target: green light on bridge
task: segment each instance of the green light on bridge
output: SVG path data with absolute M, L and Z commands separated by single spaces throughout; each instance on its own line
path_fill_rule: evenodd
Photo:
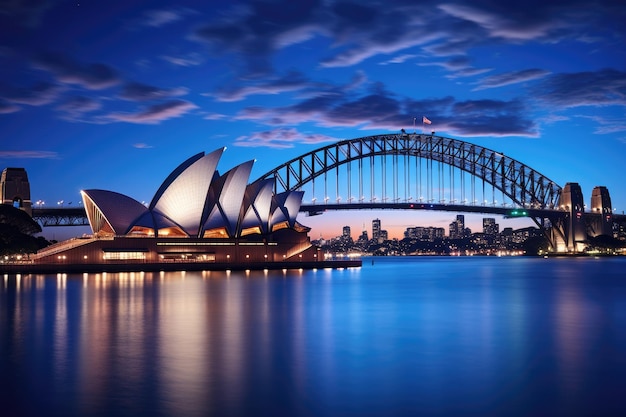
M 524 210 L 513 210 L 508 214 L 511 216 L 517 217 L 526 216 L 528 215 L 528 212 Z

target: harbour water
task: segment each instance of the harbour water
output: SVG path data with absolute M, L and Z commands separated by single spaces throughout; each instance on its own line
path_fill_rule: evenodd
M 0 276 L 0 413 L 4 416 L 508 416 L 626 416 L 626 258 L 604 258 L 382 257 L 364 259 L 362 269 L 79 274 Z

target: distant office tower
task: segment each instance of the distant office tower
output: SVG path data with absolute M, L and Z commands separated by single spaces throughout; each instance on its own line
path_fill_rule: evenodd
M 460 239 L 465 237 L 465 232 L 464 215 L 457 215 L 456 220 L 449 225 L 449 231 L 450 239 Z
M 499 224 L 496 223 L 495 218 L 483 218 L 483 233 L 487 235 L 497 235 L 499 232 Z
M 351 230 L 350 226 L 344 226 L 343 229 L 342 236 L 347 239 L 350 238 L 351 238 Z
M 362 233 L 358 239 L 359 242 L 364 243 L 368 242 L 369 240 L 367 231 L 364 229 L 362 232 Z
M 432 241 L 436 239 L 443 239 L 445 234 L 445 229 L 441 227 L 441 228 L 430 227 L 429 230 L 429 236 L 431 240 Z
M 381 221 L 378 219 L 376 219 L 372 221 L 372 239 L 375 240 L 379 240 L 380 236 L 381 226 Z
M 431 226 L 429 227 L 413 227 L 407 228 L 404 234 L 404 238 L 416 239 L 422 241 L 433 241 L 437 239 L 443 239 L 445 234 L 445 228 L 436 228 Z

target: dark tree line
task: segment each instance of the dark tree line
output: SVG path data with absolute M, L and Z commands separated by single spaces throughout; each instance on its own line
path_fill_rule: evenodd
M 34 253 L 38 250 L 51 244 L 46 239 L 40 236 L 36 238 L 34 235 L 42 231 L 41 226 L 36 222 L 25 212 L 10 205 L 0 204 L 0 256 Z

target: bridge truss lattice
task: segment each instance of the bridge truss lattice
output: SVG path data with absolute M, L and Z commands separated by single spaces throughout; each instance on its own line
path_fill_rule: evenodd
M 471 143 L 439 136 L 403 133 L 378 135 L 341 141 L 312 151 L 286 162 L 263 175 L 258 179 L 275 178 L 274 191 L 305 190 L 305 201 L 327 204 L 331 202 L 355 204 L 376 202 L 393 204 L 412 202 L 425 202 L 471 206 L 481 205 L 517 207 L 541 210 L 557 209 L 561 188 L 555 182 L 521 162 L 490 149 Z

